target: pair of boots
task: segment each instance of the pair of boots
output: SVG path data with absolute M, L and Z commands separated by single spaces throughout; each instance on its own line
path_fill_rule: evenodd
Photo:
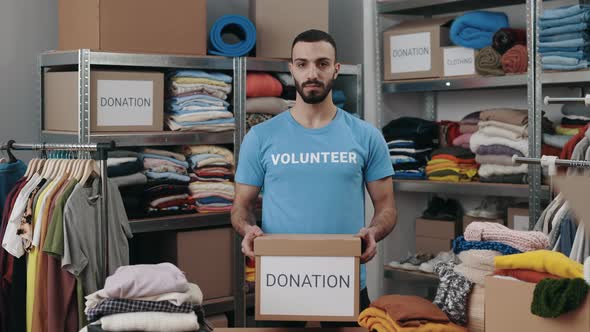
M 459 220 L 462 216 L 462 208 L 460 204 L 457 200 L 451 199 L 444 199 L 437 196 L 434 196 L 428 205 L 427 209 L 423 212 L 422 217 L 425 219 L 439 220 L 450 221 L 454 221 Z

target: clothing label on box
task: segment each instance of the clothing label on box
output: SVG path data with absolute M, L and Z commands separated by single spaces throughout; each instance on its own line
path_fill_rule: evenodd
M 514 230 L 521 231 L 528 231 L 529 229 L 529 216 L 521 216 L 515 215 L 513 218 L 513 226 Z
M 308 257 L 286 256 L 261 256 L 260 276 L 261 280 L 257 281 L 257 287 L 260 287 L 260 315 L 329 316 L 338 316 L 347 317 L 354 316 L 355 302 L 355 280 L 359 277 L 355 275 L 355 257 Z
M 409 34 L 392 36 L 390 38 L 390 54 L 391 72 L 392 74 L 412 72 L 428 71 L 432 69 L 431 62 L 431 32 L 424 32 L 422 33 Z
M 153 81 L 126 80 L 97 80 L 97 126 L 149 126 L 153 125 L 154 104 L 153 97 Z
M 475 74 L 475 54 L 473 49 L 466 48 L 460 47 L 454 47 L 450 48 L 446 48 L 443 50 L 444 62 L 444 76 L 450 76 L 471 75 Z

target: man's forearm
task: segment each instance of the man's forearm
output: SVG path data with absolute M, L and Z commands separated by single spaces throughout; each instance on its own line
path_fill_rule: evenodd
M 378 242 L 387 236 L 394 228 L 396 224 L 397 216 L 397 212 L 395 207 L 389 207 L 383 209 L 375 214 L 369 226 L 374 232 L 375 240 Z
M 255 214 L 253 210 L 246 207 L 240 207 L 234 206 L 231 213 L 231 219 L 232 225 L 237 232 L 243 237 L 246 232 L 248 226 L 256 224 L 256 219 Z

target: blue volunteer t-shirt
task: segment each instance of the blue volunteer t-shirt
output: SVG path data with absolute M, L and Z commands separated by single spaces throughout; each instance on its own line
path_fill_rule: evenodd
M 393 170 L 385 140 L 379 131 L 368 123 L 354 117 L 338 108 L 336 116 L 328 125 L 317 129 L 309 129 L 302 126 L 294 119 L 288 110 L 270 120 L 253 127 L 246 136 L 242 144 L 235 182 L 264 188 L 263 200 L 262 229 L 265 233 L 296 234 L 356 234 L 364 225 L 364 184 L 393 175 Z M 366 275 L 365 266 L 361 265 L 361 290 L 366 284 Z

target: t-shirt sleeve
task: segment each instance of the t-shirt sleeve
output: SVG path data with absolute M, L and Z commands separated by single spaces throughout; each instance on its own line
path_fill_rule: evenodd
M 265 173 L 261 157 L 261 147 L 259 139 L 254 130 L 251 130 L 245 137 L 241 147 L 236 175 L 236 182 L 239 183 L 253 186 L 262 187 L 264 180 L 264 173 Z
M 393 167 L 389 156 L 389 152 L 386 141 L 379 131 L 375 128 L 371 127 L 369 133 L 369 145 L 368 160 L 364 172 L 365 182 L 372 182 L 387 177 L 392 176 L 394 173 Z

